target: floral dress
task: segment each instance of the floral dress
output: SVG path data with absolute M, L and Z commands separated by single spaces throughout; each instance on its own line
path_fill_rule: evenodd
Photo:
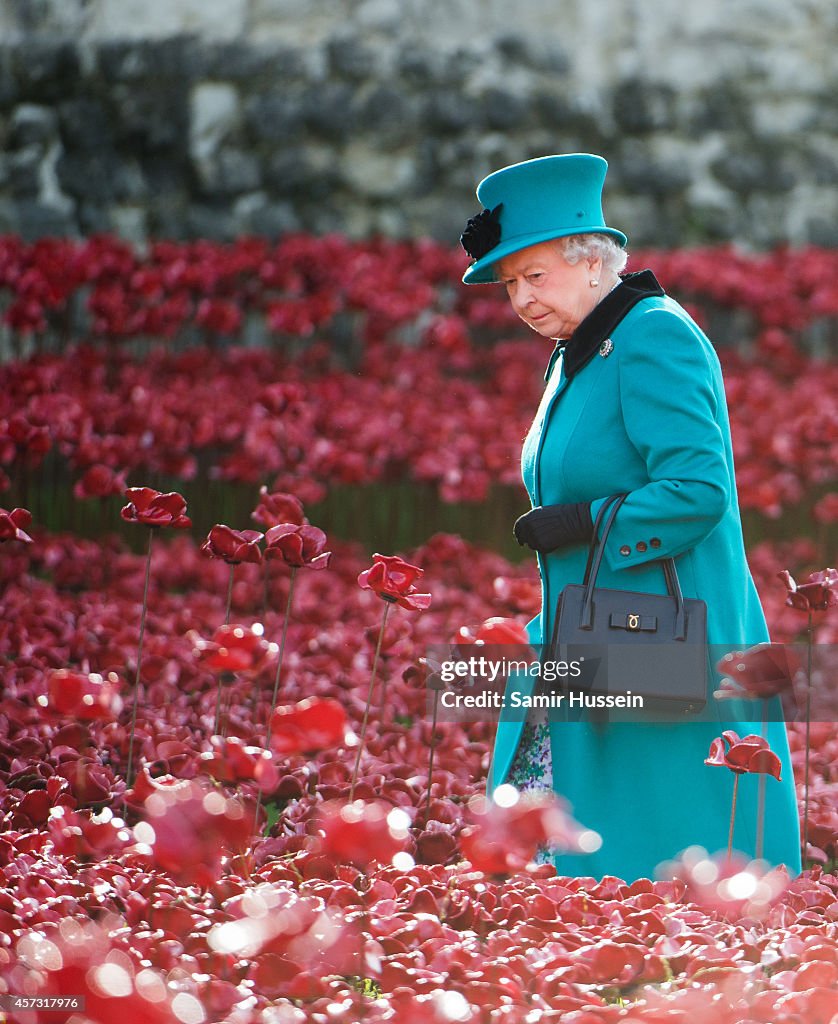
M 540 794 L 553 792 L 552 759 L 550 742 L 549 725 L 543 716 L 530 717 L 524 725 L 521 738 L 508 775 L 508 782 L 522 793 Z M 548 863 L 552 861 L 554 851 L 546 846 L 538 850 L 535 859 L 536 863 Z

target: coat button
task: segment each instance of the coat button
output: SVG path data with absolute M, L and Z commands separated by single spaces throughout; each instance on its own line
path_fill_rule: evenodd
M 641 553 L 645 552 L 647 549 L 647 543 L 641 541 L 636 544 L 636 550 Z
M 622 556 L 627 556 L 631 554 L 631 549 L 628 545 L 624 545 L 619 549 Z
M 659 537 L 652 537 L 649 542 L 652 548 L 660 548 L 662 543 Z

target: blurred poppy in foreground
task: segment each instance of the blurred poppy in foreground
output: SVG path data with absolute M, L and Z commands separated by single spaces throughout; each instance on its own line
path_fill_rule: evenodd
M 23 508 L 15 508 L 9 512 L 0 507 L 0 542 L 10 540 L 16 540 L 26 543 L 32 543 L 32 539 L 24 530 L 30 526 L 32 519 L 31 513 Z
M 61 668 L 49 673 L 47 680 L 47 694 L 38 698 L 39 705 L 54 714 L 84 720 L 111 720 L 117 717 L 123 706 L 113 673 L 106 679 L 98 673 L 83 673 Z
M 582 853 L 595 851 L 601 846 L 601 836 L 579 825 L 568 812 L 565 803 L 555 794 L 522 794 L 511 785 L 505 784 L 496 789 L 491 801 L 479 795 L 469 801 L 466 818 L 467 824 L 459 836 L 462 853 L 475 869 L 490 874 L 506 874 L 522 870 L 531 862 L 542 847 Z
M 456 634 L 455 643 L 462 644 L 472 643 L 479 645 L 508 644 L 529 645 L 529 638 L 524 626 L 516 620 L 508 617 L 493 616 L 487 619 L 478 627 L 461 627 Z
M 345 744 L 347 729 L 346 715 L 341 705 L 330 699 L 311 697 L 296 704 L 276 708 L 271 718 L 270 745 L 275 752 L 282 754 L 311 754 Z
M 135 840 L 150 847 L 150 855 L 156 867 L 171 876 L 179 885 L 195 885 L 205 888 L 222 875 L 231 856 L 243 852 L 251 838 L 253 820 L 239 801 L 196 781 L 190 781 L 182 785 L 174 785 L 166 789 L 159 788 L 145 799 L 144 820 L 134 827 Z
M 792 648 L 785 644 L 763 643 L 754 646 L 745 651 L 728 652 L 716 665 L 716 670 L 725 677 L 715 695 L 717 699 L 757 698 L 764 699 L 790 692 L 792 688 L 794 678 L 801 666 Z
M 745 916 L 759 919 L 765 916 L 773 904 L 789 886 L 789 875 L 783 868 L 770 868 L 765 861 L 748 861 L 741 857 L 710 856 L 702 847 L 691 847 L 683 852 L 677 860 L 663 863 L 656 869 L 656 877 L 663 879 L 677 879 L 684 883 L 683 901 L 694 903 L 706 911 L 718 913 L 732 920 Z
M 405 851 L 405 844 L 409 834 L 410 819 L 405 811 L 377 802 L 366 802 L 357 800 L 346 804 L 335 802 L 324 804 L 318 817 L 320 835 L 317 844 L 318 851 L 337 864 L 349 863 L 365 871 L 373 861 L 386 865 L 393 863 L 395 858 Z M 409 864 L 405 863 L 402 867 L 412 867 L 412 857 Z
M 262 625 L 257 623 L 252 626 L 245 626 L 236 624 L 224 625 L 215 630 L 211 639 L 202 639 L 193 634 L 193 654 L 206 669 L 216 672 L 242 673 L 252 675 L 257 673 L 273 660 L 277 652 L 276 646 L 265 639 Z

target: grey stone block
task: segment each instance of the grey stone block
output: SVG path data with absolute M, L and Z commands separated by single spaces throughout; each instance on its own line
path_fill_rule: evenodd
M 512 33 L 499 36 L 494 43 L 495 49 L 503 61 L 514 67 L 525 67 L 535 72 L 541 72 L 558 76 L 565 76 L 573 67 L 566 51 L 554 42 L 552 36 L 548 34 L 537 38 Z
M 311 179 L 311 171 L 300 148 L 283 147 L 268 158 L 262 175 L 265 186 L 271 191 L 289 197 L 305 195 Z
M 9 110 L 17 102 L 20 95 L 20 89 L 14 73 L 14 48 L 9 44 L 0 44 L 0 110 Z
M 747 147 L 741 145 L 732 149 L 722 157 L 712 163 L 711 168 L 716 178 L 734 191 L 747 194 L 755 191 L 774 192 L 783 192 L 795 183 L 795 177 L 783 163 L 776 152 L 761 152 L 757 146 Z
M 724 78 L 698 91 L 692 104 L 692 112 L 689 124 L 685 125 L 685 131 L 700 134 L 706 132 L 725 131 L 750 133 L 752 128 L 752 120 L 750 112 L 750 101 L 742 84 Z
M 249 192 L 259 188 L 261 184 L 261 176 L 258 161 L 254 154 L 232 147 L 225 147 L 208 159 L 199 163 L 196 168 L 201 194 L 208 198 L 229 198 L 244 192 Z
M 44 39 L 37 37 L 27 37 L 12 49 L 12 70 L 20 98 L 33 103 L 55 103 L 76 92 L 80 85 L 81 72 L 77 48 L 72 42 L 61 39 Z
M 512 94 L 499 87 L 491 87 L 482 94 L 475 110 L 474 119 L 493 130 L 505 131 L 514 129 L 527 124 L 531 108 L 527 101 Z
M 174 84 L 153 80 L 145 88 L 122 85 L 114 87 L 110 93 L 113 104 L 113 139 L 115 144 L 137 153 L 141 157 L 150 150 L 171 150 L 173 159 L 187 146 L 189 123 L 188 96 L 184 89 Z
M 256 142 L 287 142 L 304 131 L 303 105 L 299 91 L 289 91 L 274 89 L 265 93 L 258 93 L 245 99 L 243 105 L 243 127 Z
M 301 110 L 303 122 L 307 129 L 321 137 L 334 141 L 343 141 L 354 131 L 353 99 L 355 94 L 353 88 L 342 83 L 335 82 L 313 87 L 303 92 L 300 98 Z
M 9 210 L 14 232 L 20 234 L 26 241 L 33 241 L 43 237 L 52 236 L 64 237 L 78 235 L 78 226 L 75 220 L 70 214 L 35 201 L 22 201 L 10 205 Z
M 172 79 L 182 82 L 194 81 L 203 73 L 206 56 L 205 45 L 198 36 L 183 34 L 167 38 L 105 41 L 99 44 L 96 51 L 97 71 L 107 84 L 134 82 L 158 81 L 162 79 Z
M 67 100 L 58 105 L 57 112 L 63 146 L 67 150 L 89 151 L 110 145 L 113 133 L 113 127 L 110 112 L 101 100 L 88 95 Z
M 442 135 L 462 133 L 466 128 L 474 125 L 474 104 L 461 95 L 447 91 L 436 90 L 424 102 L 423 120 L 425 129 Z
M 39 171 L 44 152 L 42 147 L 38 145 L 24 147 L 16 151 L 7 153 L 5 163 L 5 174 L 7 187 L 11 196 L 17 199 L 34 199 L 39 195 L 40 189 Z
M 376 86 L 368 93 L 356 96 L 352 121 L 356 131 L 369 132 L 385 147 L 396 147 L 416 138 L 416 134 L 419 111 L 418 101 L 408 92 L 385 85 Z
M 300 230 L 301 223 L 292 203 L 273 200 L 264 192 L 243 196 L 234 204 L 232 214 L 233 224 L 236 234 L 249 234 L 275 238 L 287 233 Z
M 637 78 L 629 78 L 618 83 L 613 95 L 613 117 L 620 133 L 629 134 L 646 134 L 655 131 L 668 131 L 675 127 L 675 92 L 671 86 L 658 82 Z
M 97 233 L 109 233 L 113 231 L 114 225 L 110 215 L 108 205 L 94 200 L 86 200 L 78 204 L 77 211 L 77 217 L 80 230 L 85 236 Z
M 153 238 L 167 238 L 176 239 L 186 237 L 187 231 L 189 201 L 186 193 L 173 189 L 165 191 L 155 191 L 146 205 L 146 220 L 149 236 Z
M 299 51 L 280 44 L 270 45 L 266 43 L 255 45 L 243 39 L 229 42 L 205 42 L 195 49 L 194 61 L 198 78 L 230 81 L 240 83 L 250 82 L 255 86 L 262 84 L 275 87 L 279 84 L 304 80 L 306 76 L 305 63 Z
M 48 106 L 29 104 L 21 104 L 14 109 L 9 120 L 7 143 L 9 147 L 15 149 L 33 146 L 43 147 L 53 140 L 57 134 L 58 118 L 55 110 Z
M 62 191 L 80 202 L 92 197 L 98 203 L 106 204 L 120 200 L 142 198 L 147 192 L 142 174 L 133 159 L 121 157 L 117 152 L 105 148 L 94 151 L 62 153 L 56 163 L 57 180 Z
M 328 42 L 326 49 L 329 66 L 331 74 L 348 80 L 358 82 L 367 79 L 376 62 L 375 51 L 368 46 L 358 37 L 342 35 Z
M 683 193 L 691 181 L 691 169 L 683 164 L 668 163 L 654 158 L 654 156 L 635 152 L 631 154 L 624 154 L 619 160 L 621 185 L 626 189 L 635 194 L 641 195 L 664 196 Z
M 229 204 L 192 203 L 188 208 L 185 219 L 184 232 L 187 238 L 197 239 L 208 238 L 224 241 L 232 241 L 236 235 L 236 231 L 231 210 Z

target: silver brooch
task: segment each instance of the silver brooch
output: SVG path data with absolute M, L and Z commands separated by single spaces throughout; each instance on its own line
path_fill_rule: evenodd
M 599 355 L 604 358 L 607 358 L 612 352 L 614 347 L 611 338 L 606 338 L 599 347 Z

